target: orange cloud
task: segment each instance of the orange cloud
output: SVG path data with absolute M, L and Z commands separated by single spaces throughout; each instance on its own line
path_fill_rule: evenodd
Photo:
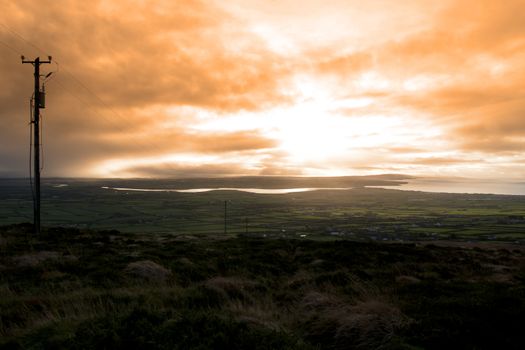
M 470 169 L 477 163 L 482 174 L 496 173 L 500 164 L 516 173 L 523 171 L 520 163 L 514 160 L 525 148 L 525 128 L 522 120 L 525 112 L 525 21 L 522 0 L 511 0 L 501 3 L 485 0 L 426 2 L 412 0 L 367 2 L 306 0 L 269 3 L 247 0 L 173 2 L 164 0 L 95 2 L 45 1 L 36 9 L 29 0 L 4 3 L 0 24 L 0 82 L 5 88 L 0 91 L 0 174 L 26 174 L 28 99 L 32 91 L 31 68 L 20 64 L 19 53 L 31 57 L 50 53 L 60 62 L 59 71 L 47 85 L 48 107 L 44 112 L 44 143 L 49 175 L 78 174 L 109 159 L 188 154 L 217 157 L 215 164 L 186 164 L 173 162 L 173 173 L 205 173 L 208 166 L 215 173 L 312 174 L 338 174 L 356 171 L 375 173 L 392 170 L 422 172 Z M 135 174 L 168 174 L 169 168 L 148 164 L 135 166 Z M 55 65 L 43 66 L 45 72 L 58 69 Z M 43 52 L 31 45 L 36 42 Z

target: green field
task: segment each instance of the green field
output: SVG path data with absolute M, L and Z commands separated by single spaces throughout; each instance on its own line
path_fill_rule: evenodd
M 347 190 L 329 190 L 284 194 L 257 194 L 235 191 L 217 191 L 196 193 L 119 191 L 101 188 L 105 186 L 141 188 L 189 188 L 219 186 L 231 186 L 231 183 L 203 182 L 206 180 L 186 180 L 182 183 L 157 180 L 81 180 L 49 179 L 44 181 L 42 197 L 42 223 L 46 227 L 59 226 L 94 229 L 115 229 L 125 232 L 167 233 L 189 235 L 224 235 L 225 217 L 224 204 L 227 200 L 226 229 L 228 235 L 242 234 L 287 237 L 318 238 L 329 235 L 356 240 L 381 240 L 398 241 L 428 239 L 498 240 L 523 242 L 525 235 L 525 196 L 431 193 L 360 187 Z M 29 185 L 26 180 L 0 180 L 0 225 L 32 221 L 32 206 Z M 278 182 L 264 183 L 257 179 L 239 181 L 245 187 L 278 187 Z M 363 183 L 339 180 L 324 186 L 348 186 Z M 319 182 L 294 184 L 287 180 L 280 186 L 324 185 Z M 55 187 L 59 184 L 67 184 L 67 187 Z

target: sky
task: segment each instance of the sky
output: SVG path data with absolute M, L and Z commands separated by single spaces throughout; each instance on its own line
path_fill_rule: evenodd
M 252 175 L 338 176 L 395 173 L 422 176 L 445 176 L 519 180 L 525 178 L 525 0 L 488 1 L 484 0 L 190 0 L 184 1 L 162 0 L 88 1 L 80 0 L 0 0 L 0 177 L 27 176 L 29 169 L 29 102 L 33 88 L 33 66 L 21 63 L 20 54 L 30 58 L 53 56 L 53 63 L 41 67 L 43 73 L 54 72 L 45 83 L 47 108 L 42 109 L 44 177 L 175 177 Z

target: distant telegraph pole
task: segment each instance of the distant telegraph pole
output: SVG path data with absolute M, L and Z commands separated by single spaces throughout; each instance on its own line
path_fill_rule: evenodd
M 226 236 L 227 232 L 227 200 L 225 200 L 224 203 L 224 233 Z
M 34 201 L 34 231 L 36 235 L 40 234 L 40 108 L 45 108 L 45 92 L 40 90 L 40 64 L 47 64 L 51 63 L 52 56 L 48 56 L 48 61 L 43 61 L 38 57 L 33 61 L 25 60 L 25 56 L 22 56 L 22 64 L 32 64 L 34 67 L 34 105 L 33 118 L 31 121 L 34 131 L 34 176 L 35 180 L 34 189 L 35 196 Z

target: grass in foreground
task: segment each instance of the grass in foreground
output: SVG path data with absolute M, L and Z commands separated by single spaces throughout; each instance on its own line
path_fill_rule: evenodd
M 520 246 L 487 246 L 483 249 L 407 244 L 388 244 L 342 241 L 321 242 L 317 241 L 245 238 L 217 239 L 191 236 L 123 234 L 116 231 L 86 231 L 59 228 L 47 229 L 41 237 L 31 238 L 29 224 L 0 227 L 0 348 L 5 349 L 346 349 L 368 349 L 519 348 L 525 341 L 522 329 L 525 312 L 525 254 Z

